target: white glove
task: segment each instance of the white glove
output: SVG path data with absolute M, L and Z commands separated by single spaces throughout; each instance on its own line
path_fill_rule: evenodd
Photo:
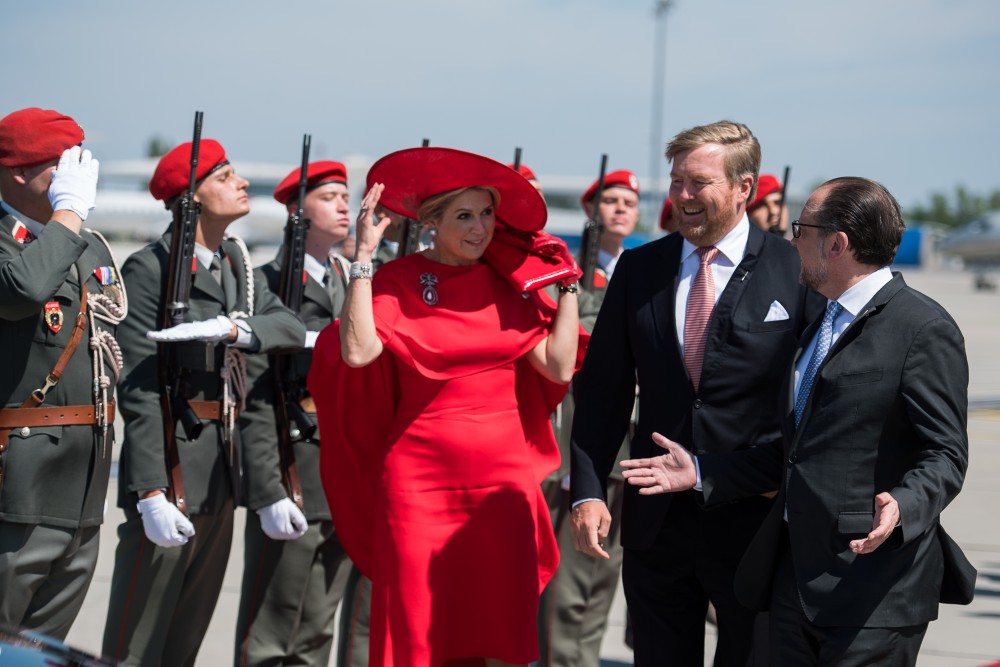
M 157 331 L 150 331 L 146 333 L 146 338 L 160 342 L 172 342 L 197 340 L 214 342 L 226 340 L 231 337 L 234 324 L 228 317 L 220 315 L 212 319 L 196 322 L 184 323 L 165 329 Z
M 146 537 L 156 545 L 167 548 L 181 546 L 188 542 L 188 538 L 194 536 L 195 532 L 193 525 L 176 506 L 168 501 L 163 493 L 139 500 L 137 507 L 142 516 L 143 527 Z
M 314 348 L 317 339 L 320 333 L 319 331 L 307 331 L 305 337 L 304 349 L 310 349 Z
M 93 158 L 90 150 L 83 150 L 77 145 L 64 151 L 52 176 L 48 191 L 48 197 L 54 211 L 69 210 L 77 214 L 84 222 L 95 206 L 99 167 L 99 161 Z
M 307 530 L 308 526 L 305 516 L 293 501 L 286 497 L 276 502 L 256 510 L 260 517 L 262 530 L 270 538 L 274 540 L 288 540 L 300 538 Z

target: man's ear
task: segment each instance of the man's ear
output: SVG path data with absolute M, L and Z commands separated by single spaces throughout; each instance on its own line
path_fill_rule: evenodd
M 10 172 L 13 179 L 17 184 L 21 185 L 25 185 L 28 180 L 26 169 L 23 167 L 11 167 Z
M 739 192 L 742 204 L 747 205 L 749 202 L 749 196 L 754 183 L 754 178 L 750 175 L 746 175 L 741 180 L 739 184 Z
M 831 242 L 829 245 L 829 253 L 831 258 L 838 259 L 844 256 L 851 251 L 850 242 L 846 233 L 842 231 L 837 231 L 830 236 Z

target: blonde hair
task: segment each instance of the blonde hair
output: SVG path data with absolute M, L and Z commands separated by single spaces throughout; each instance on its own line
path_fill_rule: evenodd
M 737 185 L 745 176 L 752 176 L 753 184 L 747 200 L 748 204 L 754 200 L 756 192 L 761 159 L 761 152 L 758 140 L 745 125 L 731 121 L 720 121 L 707 125 L 694 127 L 680 132 L 668 143 L 665 153 L 667 160 L 671 162 L 681 153 L 701 146 L 713 144 L 719 145 L 723 149 L 726 175 L 730 185 Z
M 439 221 L 450 204 L 461 195 L 468 191 L 487 192 L 491 197 L 494 208 L 498 207 L 500 202 L 500 195 L 498 190 L 491 186 L 472 186 L 459 188 L 430 196 L 421 203 L 417 215 L 418 221 L 422 224 Z

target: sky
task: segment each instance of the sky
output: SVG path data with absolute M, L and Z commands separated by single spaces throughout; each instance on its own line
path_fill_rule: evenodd
M 984 195 L 1000 187 L 1000 3 L 993 0 L 673 0 L 665 18 L 662 117 L 654 119 L 655 0 L 268 0 L 174 0 L 169 3 L 54 0 L 12 3 L 4 12 L 6 59 L 0 115 L 29 105 L 56 109 L 77 119 L 87 132 L 86 144 L 102 161 L 142 157 L 153 135 L 175 144 L 190 138 L 194 110 L 205 111 L 204 136 L 220 139 L 238 170 L 239 161 L 298 163 L 303 132 L 313 134 L 313 159 L 341 159 L 349 155 L 379 156 L 430 139 L 432 144 L 468 150 L 510 162 L 516 145 L 544 183 L 545 176 L 596 176 L 602 152 L 609 155 L 609 169 L 632 169 L 648 189 L 652 163 L 670 137 L 685 128 L 724 119 L 746 123 L 762 143 L 763 171 L 780 174 L 791 166 L 790 194 L 802 198 L 821 181 L 843 175 L 865 176 L 883 182 L 905 207 L 926 203 L 933 191 L 953 192 L 957 184 Z

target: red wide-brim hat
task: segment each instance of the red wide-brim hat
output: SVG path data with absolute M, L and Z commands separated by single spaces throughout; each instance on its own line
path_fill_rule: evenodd
M 415 219 L 421 204 L 430 196 L 465 187 L 491 186 L 500 192 L 500 202 L 495 212 L 498 219 L 516 229 L 533 232 L 543 229 L 547 218 L 547 209 L 541 196 L 521 174 L 504 164 L 483 156 L 455 149 L 440 147 L 420 147 L 401 150 L 384 156 L 372 165 L 367 177 L 367 189 L 377 182 L 386 185 L 379 203 L 394 212 Z

